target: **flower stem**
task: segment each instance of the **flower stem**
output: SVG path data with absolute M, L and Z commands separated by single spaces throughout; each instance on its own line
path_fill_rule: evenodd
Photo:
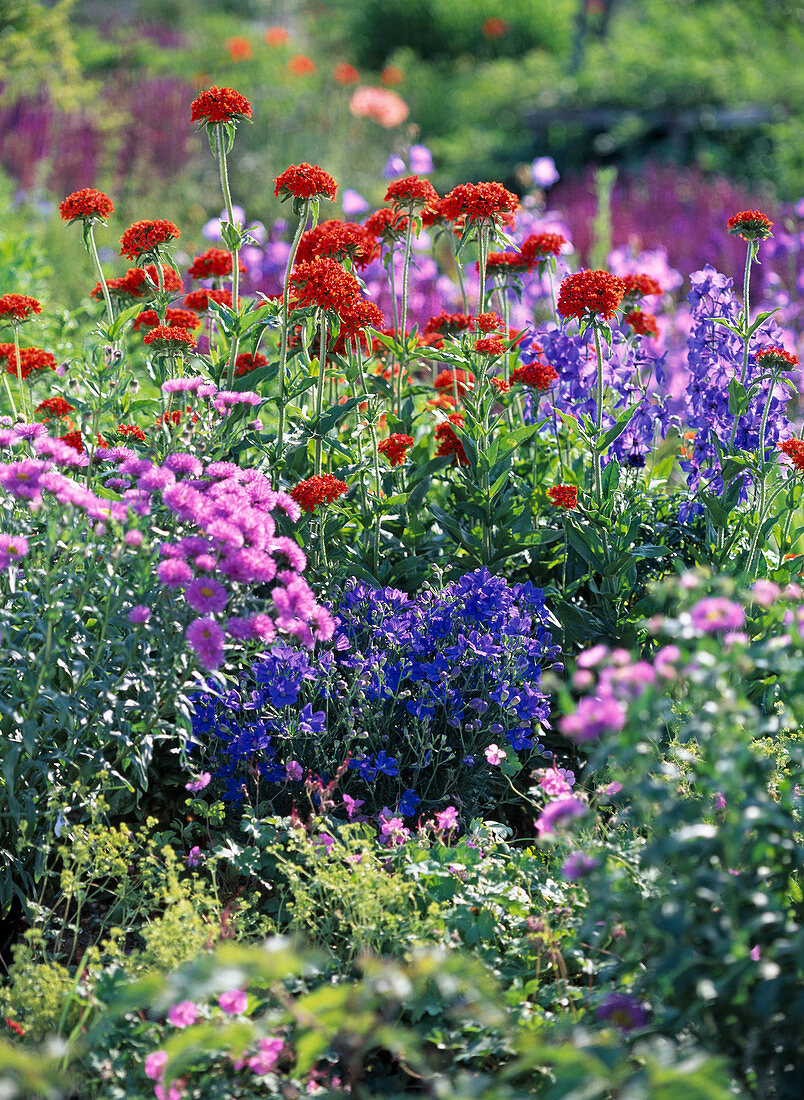
M 286 372 L 290 322 L 289 315 L 289 281 L 299 244 L 309 216 L 310 200 L 305 200 L 304 205 L 289 252 L 285 270 L 283 289 L 280 341 L 278 416 L 276 455 L 277 462 L 281 460 L 284 439 Z
M 743 329 L 746 334 L 749 326 L 750 298 L 750 272 L 754 251 L 754 242 L 748 241 L 744 274 L 743 298 L 744 304 L 744 322 Z M 746 335 L 743 339 L 743 361 L 740 379 L 740 384 L 744 385 L 747 376 L 750 338 Z M 729 442 L 730 451 L 734 446 L 739 418 L 739 413 L 734 419 Z
M 323 404 L 327 343 L 327 323 L 326 314 L 321 310 L 320 323 L 320 334 L 318 376 L 316 390 L 315 421 L 315 443 L 314 472 L 316 476 L 321 475 L 322 463 L 322 446 L 321 421 Z
M 18 331 L 18 325 L 13 325 L 15 357 L 15 364 L 18 380 L 20 399 L 20 408 L 23 418 L 27 418 L 27 408 L 22 371 Z
M 228 177 L 226 155 L 220 126 L 216 131 L 216 144 L 223 196 L 230 225 L 234 228 L 234 217 Z M 231 252 L 232 262 L 232 306 L 235 316 L 239 315 L 239 248 L 235 247 Z M 235 365 L 239 343 L 239 333 L 236 327 L 231 339 L 230 353 L 226 379 L 226 388 L 231 389 L 233 384 Z M 237 320 L 234 325 L 239 325 Z
M 103 294 L 110 326 L 114 319 L 113 309 L 108 287 L 100 261 L 94 237 L 94 227 L 90 221 L 87 227 L 86 241 L 88 250 L 92 259 L 98 275 Z
M 764 519 L 766 491 L 765 456 L 765 436 L 769 411 L 773 396 L 776 383 L 775 374 L 770 378 L 768 393 L 762 416 L 759 435 L 758 458 L 759 463 L 758 510 L 756 525 L 749 553 L 748 564 L 749 573 L 752 570 L 755 556 L 758 552 L 760 533 Z
M 486 274 L 488 255 L 488 246 L 487 229 L 481 221 L 478 231 L 478 255 L 479 271 L 478 314 L 485 313 L 486 293 Z
M 602 431 L 603 405 L 603 363 L 599 332 L 596 322 L 593 327 L 596 354 L 597 376 L 596 403 L 596 433 L 593 450 L 594 462 L 594 490 L 598 507 L 602 506 L 602 483 L 600 463 L 601 456 L 600 445 L 600 438 Z
M 378 443 L 374 421 L 376 399 L 374 399 L 373 406 L 368 412 L 368 420 L 372 451 L 376 491 L 376 502 L 372 560 L 372 571 L 376 579 L 378 569 L 380 530 L 380 498 L 381 488 Z M 360 385 L 364 393 L 368 392 L 366 384 L 361 351 L 358 344 L 356 351 L 356 359 L 359 372 Z
M 403 255 L 402 288 L 400 327 L 398 338 L 401 342 L 405 342 L 408 300 L 408 284 L 411 244 L 412 222 L 412 213 L 408 216 L 406 229 Z M 401 421 L 402 411 L 402 387 L 404 356 L 399 356 L 399 370 L 397 382 L 397 414 Z

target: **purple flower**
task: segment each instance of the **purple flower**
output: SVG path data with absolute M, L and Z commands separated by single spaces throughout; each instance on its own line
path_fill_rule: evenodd
M 151 616 L 151 609 L 145 605 L 135 605 L 128 613 L 127 617 L 129 622 L 133 625 L 140 625 L 148 622 Z
M 167 588 L 178 588 L 190 582 L 193 577 L 192 570 L 186 562 L 176 558 L 170 558 L 159 563 L 156 571 L 159 579 Z
M 342 208 L 345 215 L 349 217 L 363 213 L 370 209 L 369 204 L 362 195 L 353 189 L 347 188 L 342 192 Z
M 179 1002 L 168 1011 L 168 1019 L 175 1027 L 184 1028 L 193 1024 L 197 1018 L 198 1012 L 198 1006 L 193 1002 L 189 1000 Z
M 193 477 L 197 477 L 202 473 L 203 469 L 201 462 L 197 457 L 189 453 L 180 452 L 167 456 L 162 465 L 177 474 L 187 474 Z
M 706 597 L 693 606 L 690 612 L 690 618 L 694 627 L 706 633 L 715 633 L 726 630 L 737 630 L 745 624 L 745 612 L 742 606 L 724 597 Z
M 599 1020 L 612 1023 L 623 1031 L 628 1031 L 645 1026 L 648 1022 L 649 1016 L 644 1007 L 628 995 L 619 993 L 610 993 L 595 1010 L 595 1014 Z
M 217 668 L 223 662 L 224 652 L 224 633 L 220 626 L 211 618 L 199 618 L 190 623 L 185 634 L 188 645 L 195 653 L 200 664 L 205 668 L 211 670 Z
M 543 156 L 535 159 L 532 163 L 531 170 L 533 182 L 539 187 L 546 189 L 556 183 L 560 177 L 553 158 L 547 156 Z
M 384 179 L 389 180 L 399 177 L 405 172 L 406 168 L 404 160 L 398 154 L 392 154 L 387 160 L 384 166 L 382 173 Z
M 0 569 L 6 569 L 12 564 L 17 564 L 21 558 L 27 556 L 29 549 L 28 541 L 25 537 L 0 534 Z
M 220 1008 L 228 1015 L 240 1015 L 245 1011 L 247 1003 L 247 995 L 244 990 L 236 989 L 221 994 L 218 1001 Z
M 188 792 L 197 793 L 205 789 L 209 784 L 211 780 L 211 774 L 208 772 L 203 772 L 195 779 L 185 784 L 185 788 Z
M 570 881 L 574 881 L 586 876 L 598 866 L 598 860 L 579 851 L 574 851 L 569 855 L 564 864 L 561 871 L 562 877 Z
M 347 794 L 344 794 L 343 799 L 344 805 L 346 806 L 348 818 L 351 820 L 360 808 L 364 805 L 364 800 L 357 799 L 353 798 Z
M 552 801 L 546 805 L 536 823 L 536 830 L 540 836 L 555 835 L 556 827 L 562 825 L 573 819 L 584 816 L 586 812 L 586 806 L 580 799 L 572 797 Z
M 186 860 L 188 867 L 193 867 L 198 866 L 203 858 L 200 847 L 196 845 L 191 848 L 186 858 Z
M 301 765 L 298 761 L 292 760 L 286 763 L 286 773 L 289 780 L 300 781 L 303 777 L 303 770 Z
M 284 1048 L 284 1041 L 278 1038 L 263 1038 L 258 1041 L 258 1054 L 249 1058 L 247 1063 L 250 1069 L 257 1075 L 267 1074 L 275 1065 L 281 1052 Z
M 451 830 L 458 827 L 458 814 L 457 809 L 453 806 L 449 806 L 443 811 L 436 813 L 435 817 L 438 829 L 445 831 Z
M 322 832 L 316 837 L 316 846 L 324 849 L 325 854 L 328 856 L 335 844 L 335 840 L 330 834 Z
M 226 589 L 218 582 L 210 578 L 195 578 L 185 591 L 185 597 L 187 601 L 194 610 L 204 613 L 219 613 L 225 608 L 228 601 L 228 595 Z
M 408 157 L 409 161 L 410 171 L 414 174 L 422 176 L 431 174 L 434 166 L 431 151 L 426 146 L 419 144 L 415 144 L 410 147 Z
M 611 696 L 596 698 L 588 696 L 581 699 L 575 712 L 562 718 L 558 726 L 564 735 L 579 743 L 583 743 L 596 740 L 605 733 L 611 733 L 621 731 L 625 724 L 626 712 L 622 704 Z

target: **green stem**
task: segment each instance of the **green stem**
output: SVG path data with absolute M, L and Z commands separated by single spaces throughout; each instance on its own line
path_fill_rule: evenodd
M 401 342 L 405 342 L 405 337 L 407 318 L 408 294 L 408 284 L 411 244 L 412 222 L 412 212 L 408 215 L 405 237 L 403 259 L 401 312 L 400 324 L 401 334 L 400 338 Z M 399 371 L 397 381 L 397 414 L 401 421 L 402 411 L 402 389 L 403 369 L 405 361 L 405 356 L 399 356 Z
M 112 304 L 107 284 L 100 261 L 94 237 L 94 227 L 90 221 L 87 227 L 86 241 L 88 250 L 92 259 L 98 275 L 104 298 L 110 325 L 114 322 L 114 317 Z
M 769 382 L 768 394 L 762 416 L 759 436 L 758 459 L 760 469 L 758 491 L 758 512 L 756 525 L 749 553 L 748 565 L 749 573 L 753 567 L 754 557 L 758 550 L 760 532 L 764 519 L 766 488 L 765 459 L 765 437 L 768 415 L 777 379 L 773 375 Z
M 593 450 L 594 464 L 594 490 L 598 507 L 602 507 L 602 483 L 600 463 L 601 453 L 599 449 L 602 430 L 603 406 L 603 361 L 598 328 L 596 322 L 593 327 L 596 354 L 597 374 L 596 401 L 597 405 L 596 412 L 596 433 Z
M 478 244 L 479 276 L 480 280 L 478 298 L 478 315 L 485 313 L 486 295 L 486 272 L 488 256 L 488 245 L 487 230 L 484 224 L 481 222 L 478 229 Z
M 21 366 L 21 361 L 18 331 L 18 327 L 15 323 L 13 327 L 15 355 L 15 364 L 18 380 L 20 399 L 20 406 L 23 418 L 27 420 L 27 405 Z
M 321 475 L 322 463 L 322 446 L 321 423 L 323 404 L 327 343 L 327 323 L 326 314 L 321 310 L 320 323 L 320 334 L 318 374 L 316 390 L 315 419 L 315 443 L 314 472 L 316 476 Z
M 376 489 L 376 504 L 372 561 L 372 570 L 376 579 L 378 569 L 380 530 L 380 497 L 381 487 L 378 444 L 374 420 L 376 409 L 376 397 L 372 402 L 372 406 L 368 413 L 368 422 L 371 441 Z M 364 393 L 368 393 L 364 371 L 361 351 L 359 345 L 356 349 L 356 358 L 359 374 L 360 384 Z
M 747 332 L 749 326 L 750 298 L 750 275 L 754 244 L 749 240 L 747 248 L 744 276 L 743 296 L 744 306 L 744 318 L 743 331 Z M 743 362 L 740 380 L 741 385 L 744 385 L 747 376 L 750 338 L 746 335 L 743 339 L 744 346 L 743 351 Z M 730 435 L 729 448 L 733 449 L 739 419 L 739 415 L 735 415 L 734 421 Z M 725 493 L 725 484 L 723 492 Z
M 217 150 L 221 185 L 229 222 L 234 229 L 234 216 L 229 184 L 226 155 L 220 126 L 216 131 L 216 146 Z M 232 307 L 235 314 L 239 316 L 239 247 L 231 250 L 232 266 Z M 239 343 L 239 334 L 236 329 L 231 340 L 229 361 L 226 379 L 226 388 L 230 390 L 233 386 L 235 366 Z
M 289 281 L 299 244 L 307 223 L 310 207 L 310 200 L 306 200 L 296 230 L 286 264 L 283 289 L 280 341 L 279 394 L 276 457 L 277 461 L 281 460 L 284 438 L 286 372 L 290 321 L 289 316 Z

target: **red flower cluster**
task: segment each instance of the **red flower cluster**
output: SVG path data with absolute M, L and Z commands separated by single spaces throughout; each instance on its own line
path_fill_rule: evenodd
M 490 311 L 478 315 L 476 319 L 476 327 L 478 331 L 486 333 L 499 333 L 504 332 L 505 328 L 504 321 L 497 313 Z
M 188 270 L 189 277 L 193 279 L 222 278 L 232 274 L 232 257 L 230 252 L 212 247 L 207 249 L 196 257 Z M 245 265 L 240 260 L 239 268 L 242 273 L 246 273 Z
M 512 383 L 519 383 L 540 391 L 545 391 L 549 389 L 558 377 L 557 372 L 552 365 L 537 360 L 530 364 L 520 366 L 511 371 L 510 379 Z
M 577 487 L 573 485 L 558 485 L 548 489 L 548 496 L 551 502 L 555 507 L 570 510 L 577 508 Z
M 380 208 L 369 216 L 364 224 L 364 228 L 378 241 L 383 241 L 387 243 L 392 243 L 400 238 L 406 233 L 408 218 L 389 208 Z
M 493 386 L 502 394 L 509 392 L 510 388 L 510 384 L 503 378 L 496 377 L 490 379 L 491 385 Z
M 143 430 L 135 424 L 117 424 L 116 433 L 121 436 L 135 439 L 141 442 L 146 442 L 146 436 Z
M 20 350 L 20 368 L 18 373 L 13 345 L 8 345 L 11 349 L 7 356 L 6 373 L 16 376 L 20 375 L 23 379 L 27 379 L 32 373 L 47 370 L 55 370 L 57 364 L 54 356 L 40 348 L 34 347 L 25 348 Z
M 45 423 L 52 418 L 58 418 L 65 417 L 71 412 L 75 411 L 75 407 L 69 404 L 63 396 L 57 396 L 42 401 L 36 407 L 35 412 L 38 414 L 46 414 L 42 418 Z
M 482 182 L 477 184 L 469 183 L 458 185 L 443 198 L 439 205 L 439 213 L 452 222 L 463 216 L 470 220 L 490 221 L 500 221 L 504 216 L 515 213 L 519 205 L 517 197 L 500 183 L 494 182 Z
M 774 345 L 765 345 L 756 352 L 755 359 L 760 366 L 775 370 L 791 371 L 800 365 L 798 357 L 786 351 L 783 347 Z
M 437 334 L 445 336 L 457 335 L 459 332 L 472 330 L 475 326 L 475 319 L 469 315 L 462 313 L 448 313 L 443 311 L 437 315 L 430 317 L 423 329 L 423 335 L 427 336 Z
M 663 289 L 658 282 L 648 275 L 644 273 L 637 274 L 627 274 L 622 277 L 623 282 L 625 286 L 625 293 L 624 297 L 636 299 L 647 296 L 662 295 Z
M 333 177 L 317 165 L 313 166 L 303 161 L 300 165 L 287 167 L 275 180 L 275 196 L 282 196 L 283 200 L 291 196 L 295 198 L 308 199 L 325 197 L 331 200 L 335 199 L 337 191 L 337 185 Z
M 84 188 L 70 194 L 61 203 L 59 207 L 60 214 L 62 219 L 69 222 L 79 219 L 90 220 L 96 219 L 105 220 L 113 213 L 114 207 L 111 199 L 105 193 L 93 188 Z
M 625 285 L 623 280 L 602 270 L 583 270 L 566 277 L 561 285 L 556 311 L 563 317 L 574 317 L 581 318 L 588 314 L 599 315 L 608 320 L 612 318 L 625 293 Z
M 487 260 L 486 273 L 489 278 L 496 277 L 503 278 L 528 272 L 532 267 L 531 262 L 521 253 L 490 252 Z M 479 269 L 479 263 L 475 266 Z
M 84 453 L 85 449 L 82 436 L 80 430 L 74 430 L 58 437 L 61 441 L 71 447 L 79 453 Z
M 508 350 L 499 336 L 489 336 L 477 340 L 474 345 L 474 350 L 479 353 L 497 357 L 503 354 Z
M 396 212 L 405 211 L 411 213 L 438 202 L 439 197 L 435 189 L 430 182 L 414 174 L 391 183 L 386 192 L 385 197 L 385 202 L 391 202 Z
M 209 300 L 232 309 L 232 293 L 230 289 L 209 289 L 203 288 L 189 292 L 184 299 L 184 306 L 198 312 L 206 312 L 209 307 Z
M 352 300 L 360 297 L 360 287 L 356 278 L 331 259 L 323 256 L 296 265 L 289 280 L 293 308 L 307 308 L 312 307 L 327 310 L 338 311 L 350 304 Z
M 458 393 L 461 397 L 467 392 L 467 388 L 475 383 L 475 375 L 471 372 L 459 368 L 454 370 L 448 369 L 439 372 L 433 384 L 435 389 L 445 389 L 453 392 L 454 383 Z
M 392 467 L 393 466 L 401 466 L 406 458 L 406 452 L 414 443 L 414 437 L 405 434 L 395 433 L 378 443 L 378 453 L 386 455 Z
M 568 243 L 562 235 L 548 232 L 543 232 L 529 235 L 522 243 L 520 247 L 521 254 L 533 265 L 551 255 L 560 256 L 564 245 Z
M 784 441 L 779 445 L 779 449 L 787 456 L 791 459 L 796 469 L 800 472 L 804 472 L 804 440 L 794 438 Z
M 344 303 L 338 311 L 341 322 L 339 341 L 354 340 L 360 336 L 366 328 L 380 329 L 384 322 L 384 318 L 381 310 L 376 304 L 360 297 Z
M 214 86 L 199 94 L 191 105 L 191 121 L 209 125 L 219 124 L 232 121 L 237 122 L 251 117 L 252 113 L 251 105 L 245 97 L 231 88 L 219 88 Z
M 29 296 L 15 293 L 9 293 L 0 297 L 0 322 L 15 324 L 29 320 L 33 314 L 39 314 L 42 309 L 41 302 Z
M 180 236 L 180 232 L 175 224 L 167 220 L 162 219 L 157 221 L 144 220 L 133 224 L 125 230 L 120 239 L 121 247 L 120 255 L 135 259 L 141 255 L 154 252 L 163 244 Z
M 331 504 L 349 490 L 347 484 L 330 474 L 315 475 L 295 485 L 290 491 L 290 496 L 299 504 L 303 511 L 314 513 L 319 504 Z
M 146 278 L 146 273 L 153 283 L 158 286 L 158 271 L 155 264 L 148 264 L 145 269 L 138 267 L 128 269 L 125 276 L 106 281 L 111 297 L 118 297 L 122 299 L 135 299 L 153 295 L 155 291 Z M 165 290 L 172 292 L 180 291 L 183 285 L 181 277 L 177 271 L 171 267 L 163 267 Z M 99 300 L 102 296 L 102 288 L 98 282 L 89 296 Z
M 459 465 L 468 465 L 468 460 L 465 451 L 454 430 L 452 425 L 463 426 L 465 417 L 457 413 L 451 413 L 447 420 L 439 424 L 435 430 L 435 436 L 439 444 L 435 453 L 436 457 L 454 456 L 455 463 Z
M 155 345 L 155 350 L 162 350 L 175 353 L 195 344 L 195 338 L 183 327 L 159 324 L 144 336 L 144 344 Z
M 728 219 L 727 226 L 730 234 L 739 236 L 746 241 L 758 241 L 772 236 L 771 229 L 774 223 L 769 220 L 765 214 L 758 210 L 745 210 L 737 213 Z
M 189 309 L 173 308 L 168 307 L 166 311 L 165 323 L 169 328 L 178 327 L 193 329 L 201 325 L 201 320 L 195 312 Z M 160 323 L 159 318 L 156 311 L 148 309 L 138 314 L 134 321 L 133 330 L 138 331 L 140 327 L 154 327 Z
M 485 19 L 482 25 L 482 32 L 485 38 L 490 39 L 498 38 L 504 36 L 508 30 L 508 24 L 503 18 L 491 16 Z
M 324 221 L 314 228 L 305 232 L 301 237 L 295 259 L 296 264 L 311 260 L 318 256 L 328 257 L 341 262 L 349 257 L 358 269 L 364 269 L 376 255 L 376 242 L 373 234 L 360 224 L 333 219 Z
M 237 355 L 235 362 L 235 376 L 242 376 L 268 364 L 267 357 L 260 353 L 253 355 L 248 352 L 244 352 Z
M 336 81 L 344 86 L 353 83 L 358 83 L 360 80 L 360 73 L 354 66 L 346 62 L 341 62 L 336 65 L 333 70 L 333 76 Z
M 624 318 L 624 323 L 630 325 L 635 333 L 642 336 L 649 336 L 658 337 L 659 333 L 658 323 L 655 316 L 650 313 L 644 312 L 640 309 L 635 309 L 626 314 Z

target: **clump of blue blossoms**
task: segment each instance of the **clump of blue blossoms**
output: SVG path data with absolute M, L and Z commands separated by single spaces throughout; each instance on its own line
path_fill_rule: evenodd
M 326 782 L 341 768 L 339 792 L 362 802 L 362 812 L 370 816 L 390 807 L 403 816 L 425 813 L 447 801 L 461 807 L 463 817 L 498 809 L 510 789 L 508 775 L 551 759 L 549 699 L 539 686 L 544 668 L 560 669 L 558 648 L 552 644 L 543 592 L 529 583 L 511 585 L 481 568 L 438 590 L 426 588 L 414 596 L 349 580 L 334 603 L 335 630 L 331 642 L 309 654 L 277 642 L 258 661 L 236 691 L 210 691 L 195 697 L 194 738 L 211 760 L 228 801 L 270 802 L 277 811 L 299 800 L 311 778 Z M 504 768 L 485 759 L 490 744 L 505 750 Z

